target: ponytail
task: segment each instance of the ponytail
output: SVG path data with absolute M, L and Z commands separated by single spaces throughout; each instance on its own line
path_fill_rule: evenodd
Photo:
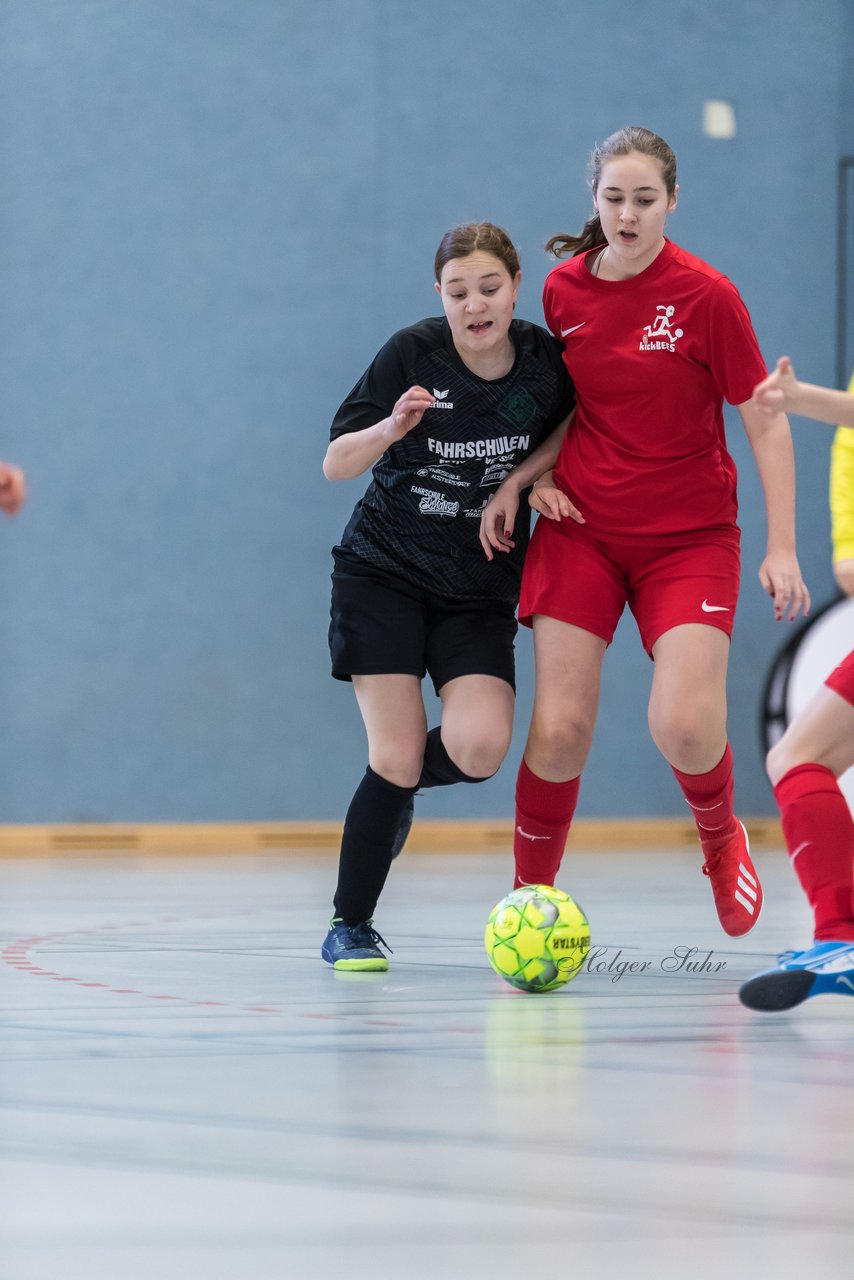
M 550 238 L 545 245 L 545 250 L 559 258 L 563 257 L 576 256 L 593 248 L 607 243 L 598 213 L 595 214 L 586 222 L 580 234 L 576 236 L 560 233 Z

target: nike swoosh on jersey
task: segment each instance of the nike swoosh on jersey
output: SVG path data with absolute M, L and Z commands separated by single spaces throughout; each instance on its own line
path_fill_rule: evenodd
M 579 329 L 584 326 L 588 322 L 580 322 L 580 323 L 565 329 L 561 329 L 561 336 L 565 337 Z
M 723 611 L 731 611 L 729 607 L 710 605 L 707 600 L 703 600 L 701 607 L 702 611 L 707 613 Z

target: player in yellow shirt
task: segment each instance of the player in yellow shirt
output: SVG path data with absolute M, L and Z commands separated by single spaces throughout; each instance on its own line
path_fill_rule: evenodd
M 854 596 L 854 426 L 838 425 L 834 439 L 831 456 L 830 489 L 830 503 L 832 523 L 834 575 L 841 589 L 849 596 Z M 854 375 L 849 385 L 848 400 L 854 396 Z M 839 417 L 845 419 L 845 415 L 840 412 Z

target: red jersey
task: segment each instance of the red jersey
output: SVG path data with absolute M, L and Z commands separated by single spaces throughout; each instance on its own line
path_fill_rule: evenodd
M 737 405 L 750 399 L 755 386 L 767 373 L 746 307 L 730 280 L 699 259 L 667 241 L 656 259 L 638 276 L 622 281 L 599 280 L 588 268 L 599 248 L 565 261 L 551 271 L 544 286 L 544 310 L 548 326 L 564 344 L 564 360 L 576 389 L 577 409 L 554 470 L 556 482 L 581 510 L 590 534 L 614 540 L 662 536 L 736 525 L 736 468 L 724 442 L 723 399 Z

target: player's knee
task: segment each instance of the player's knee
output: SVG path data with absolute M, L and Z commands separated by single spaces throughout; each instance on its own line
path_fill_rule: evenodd
M 689 772 L 706 770 L 713 767 L 717 760 L 709 761 L 710 755 L 717 755 L 721 738 L 725 736 L 725 721 L 718 722 L 719 717 L 709 712 L 699 713 L 690 708 L 671 708 L 664 712 L 651 708 L 649 718 L 650 731 L 654 741 L 666 759 L 676 766 Z
M 789 749 L 782 738 L 767 752 L 765 761 L 766 771 L 771 785 L 775 787 L 785 774 L 792 767 L 789 763 Z
M 560 716 L 539 716 L 532 727 L 526 757 L 535 760 L 552 772 L 562 773 L 569 769 L 569 776 L 574 776 L 583 765 L 591 746 L 594 722 L 580 711 L 570 711 Z
M 415 787 L 420 779 L 423 762 L 423 744 L 422 746 L 402 749 L 398 746 L 394 749 L 387 747 L 370 750 L 370 765 L 373 771 L 392 784 L 402 787 Z
M 790 770 L 805 764 L 814 764 L 829 768 L 835 773 L 834 762 L 815 742 L 799 741 L 798 736 L 790 728 L 766 754 L 766 771 L 771 785 L 775 787 Z
M 450 757 L 459 770 L 469 778 L 486 779 L 496 773 L 505 759 L 510 746 L 511 726 L 485 725 L 470 725 L 466 733 L 450 736 L 445 745 Z

